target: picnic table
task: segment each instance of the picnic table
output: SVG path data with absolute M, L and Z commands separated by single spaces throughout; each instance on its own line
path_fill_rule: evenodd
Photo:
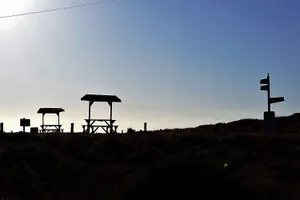
M 65 111 L 64 109 L 60 108 L 40 108 L 37 113 L 42 114 L 42 123 L 41 128 L 42 128 L 41 132 L 44 133 L 59 133 L 63 132 L 63 129 L 61 129 L 62 125 L 60 123 L 60 113 Z M 59 117 L 58 118 L 57 124 L 44 124 L 44 118 L 46 114 L 55 114 Z
M 96 133 L 99 128 L 103 128 L 101 129 L 106 133 L 113 133 L 117 132 L 118 125 L 114 125 L 115 121 L 117 121 L 112 119 L 112 103 L 115 102 L 121 102 L 121 101 L 117 96 L 113 95 L 99 95 L 91 94 L 87 94 L 80 99 L 83 101 L 88 101 L 89 103 L 88 119 L 85 119 L 85 120 L 87 124 L 86 125 L 82 125 L 84 134 L 85 133 L 92 134 Z M 110 118 L 108 119 L 92 119 L 91 116 L 91 106 L 92 106 L 94 102 L 106 102 L 109 104 L 110 108 Z

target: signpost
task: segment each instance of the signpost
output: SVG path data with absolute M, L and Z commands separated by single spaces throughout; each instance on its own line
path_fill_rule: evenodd
M 270 92 L 270 78 L 269 73 L 268 73 L 266 78 L 260 80 L 260 84 L 263 84 L 260 88 L 261 91 L 267 91 L 268 101 L 268 112 L 271 112 L 271 104 L 273 103 L 277 103 L 285 101 L 284 97 L 271 97 Z
M 275 120 L 275 112 L 273 111 L 271 111 L 271 104 L 285 101 L 284 97 L 271 97 L 270 92 L 270 77 L 269 73 L 268 73 L 266 78 L 260 80 L 260 84 L 263 84 L 260 88 L 261 91 L 267 91 L 267 95 L 268 101 L 267 99 L 268 107 L 268 111 L 266 112 L 264 112 L 264 120 L 265 128 L 266 132 L 275 133 L 276 129 Z
M 273 97 L 275 98 L 270 98 L 270 104 L 279 102 L 283 102 L 284 101 L 284 97 Z
M 270 112 L 270 100 L 269 102 L 270 98 L 270 77 L 268 72 L 267 77 L 267 78 L 260 80 L 260 84 L 264 84 L 265 85 L 261 86 L 261 90 L 263 91 L 267 91 L 268 99 L 268 112 Z
M 22 118 L 24 119 L 20 119 L 20 126 L 24 127 L 23 128 L 23 132 L 25 133 L 25 127 L 30 127 L 30 119 L 28 119 Z

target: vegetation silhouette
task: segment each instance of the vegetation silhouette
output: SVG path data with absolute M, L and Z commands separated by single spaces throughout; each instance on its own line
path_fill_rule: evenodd
M 267 135 L 260 132 L 263 128 L 263 120 L 247 119 L 226 123 L 219 123 L 217 132 L 214 125 L 206 125 L 193 128 L 151 131 L 137 131 L 127 134 L 71 135 L 47 135 L 5 134 L 0 138 L 0 198 L 9 199 L 106 199 L 110 200 L 164 198 L 180 197 L 187 199 L 194 197 L 213 199 L 217 198 L 244 199 L 255 197 L 255 199 L 299 199 L 298 187 L 300 183 L 300 167 L 299 163 L 300 147 L 299 123 L 300 115 L 296 113 L 290 116 L 277 118 L 277 124 L 283 131 L 276 135 Z
M 126 200 L 135 199 L 152 200 L 157 198 L 166 199 L 237 199 L 235 200 L 243 199 L 248 200 L 255 199 L 253 194 L 240 187 L 238 181 L 226 177 L 226 175 L 215 170 L 198 162 L 182 161 L 168 163 L 164 166 L 160 166 L 151 172 L 144 184 L 138 186 L 132 194 L 129 194 Z

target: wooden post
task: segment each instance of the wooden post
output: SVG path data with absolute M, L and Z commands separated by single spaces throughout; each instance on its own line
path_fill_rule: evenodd
M 0 135 L 3 136 L 4 134 L 4 124 L 2 123 L 0 123 Z
M 45 132 L 44 127 L 44 117 L 45 113 L 42 113 L 42 133 L 44 133 Z
M 110 133 L 114 132 L 113 131 L 113 127 L 112 116 L 112 102 L 109 102 L 110 108 Z
M 267 76 L 268 84 L 269 84 L 269 88 L 267 92 L 269 93 L 267 93 L 268 97 L 268 111 L 270 114 L 271 110 L 271 106 L 270 99 L 271 99 L 270 92 L 271 85 L 270 84 L 270 77 L 268 72 Z
M 145 121 L 144 126 L 144 132 L 147 132 L 147 123 Z
M 71 123 L 71 126 L 70 133 L 74 133 L 74 123 Z
M 87 128 L 88 130 L 87 132 L 89 135 L 90 131 L 90 126 L 91 112 L 91 107 L 93 103 L 92 101 L 89 101 L 89 108 L 88 119 Z
M 60 134 L 60 115 L 61 114 L 57 113 L 58 119 L 58 131 Z
M 23 124 L 23 129 L 23 133 L 25 133 L 25 124 Z M 25 122 L 25 118 L 23 118 L 23 123 Z

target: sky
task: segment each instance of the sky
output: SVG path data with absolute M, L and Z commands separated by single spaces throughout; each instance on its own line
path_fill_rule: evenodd
M 296 0 L 170 0 L 117 0 L 95 6 L 6 19 L 0 19 L 0 121 L 4 123 L 5 131 L 20 131 L 20 118 L 30 118 L 32 126 L 41 126 L 41 117 L 36 111 L 41 107 L 62 107 L 67 111 L 60 115 L 64 130 L 70 131 L 70 123 L 75 123 L 75 130 L 80 132 L 88 111 L 88 103 L 80 100 L 85 93 L 117 95 L 123 102 L 114 104 L 113 116 L 116 120 L 120 131 L 131 127 L 137 130 L 142 129 L 144 122 L 148 122 L 148 129 L 155 129 L 195 127 L 200 125 L 221 122 L 227 122 L 244 118 L 263 118 L 263 112 L 267 110 L 266 92 L 260 91 L 259 80 L 265 78 L 267 72 L 271 74 L 271 96 L 284 96 L 287 101 L 271 105 L 277 116 L 289 115 L 300 111 L 300 97 L 298 89 L 300 70 L 300 2 Z M 0 0 L 0 16 L 93 2 L 93 0 Z M 93 104 L 92 118 L 109 118 L 109 106 L 105 103 Z M 48 124 L 56 122 L 56 116 L 46 116 L 45 120 Z

